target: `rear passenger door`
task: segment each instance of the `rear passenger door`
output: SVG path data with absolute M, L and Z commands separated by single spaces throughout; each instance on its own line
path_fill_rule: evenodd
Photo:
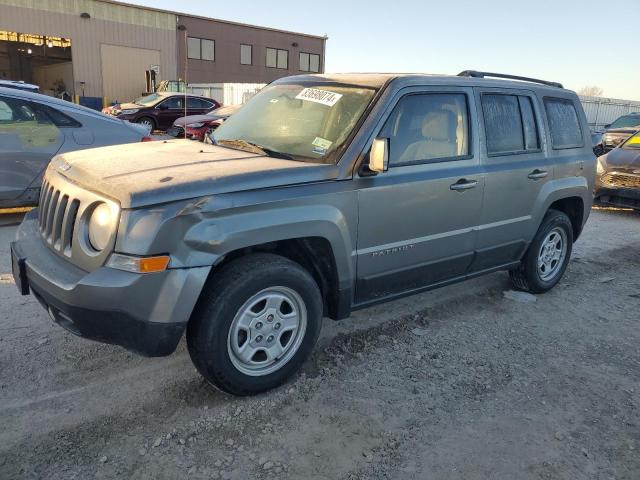
M 542 107 L 537 97 L 532 91 L 511 89 L 488 89 L 476 89 L 476 103 L 481 115 L 480 127 L 483 132 L 481 152 L 483 166 L 487 174 L 482 215 L 478 224 L 477 254 L 472 267 L 472 271 L 480 271 L 519 260 L 528 243 L 531 231 L 538 227 L 533 225 L 536 205 L 540 200 L 540 192 L 546 183 L 553 178 L 552 167 L 545 152 Z
M 409 292 L 465 274 L 473 259 L 476 239 L 475 225 L 481 213 L 484 176 L 479 164 L 473 126 L 476 120 L 472 89 L 457 87 L 435 87 L 428 89 L 406 89 L 399 93 L 394 106 L 375 135 L 389 140 L 389 170 L 373 176 L 354 177 L 359 193 L 358 207 L 359 211 L 357 261 L 356 303 L 361 304 L 405 292 Z

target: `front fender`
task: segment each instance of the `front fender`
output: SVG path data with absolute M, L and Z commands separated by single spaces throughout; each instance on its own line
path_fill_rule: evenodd
M 231 212 L 227 215 L 204 219 L 191 227 L 185 236 L 184 243 L 189 250 L 188 257 L 184 259 L 185 266 L 214 265 L 223 259 L 230 252 L 249 247 L 276 241 L 308 237 L 319 237 L 327 240 L 332 248 L 338 273 L 339 288 L 346 288 L 355 274 L 355 267 L 352 261 L 352 255 L 355 245 L 355 236 L 348 226 L 354 224 L 347 219 L 350 213 L 357 214 L 355 208 L 344 204 L 349 211 L 345 212 L 339 206 L 328 204 L 317 205 L 286 205 L 241 212 Z
M 294 195 L 292 191 L 276 191 L 237 195 L 221 195 L 139 209 L 123 211 L 116 247 L 118 252 L 137 255 L 161 254 L 166 253 L 171 255 L 170 268 L 185 268 L 215 265 L 231 252 L 241 249 L 281 240 L 315 237 L 326 239 L 331 246 L 337 268 L 339 288 L 347 288 L 355 275 L 355 261 L 352 253 L 355 249 L 357 220 L 357 193 L 341 185 L 335 185 L 330 189 L 319 185 L 314 188 L 306 187 L 306 195 Z

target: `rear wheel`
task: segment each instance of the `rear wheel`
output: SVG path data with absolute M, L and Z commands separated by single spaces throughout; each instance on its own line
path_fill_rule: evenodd
M 535 293 L 542 293 L 548 291 L 558 283 L 565 271 L 571 255 L 573 240 L 573 233 L 571 221 L 565 213 L 555 210 L 549 210 L 545 216 L 541 225 L 519 266 L 515 269 L 510 271 L 510 275 L 513 285 L 518 289 Z
M 255 394 L 279 386 L 302 365 L 315 345 L 320 331 L 322 319 L 322 301 L 320 291 L 313 277 L 298 264 L 280 256 L 269 254 L 254 254 L 231 262 L 214 275 L 209 283 L 187 328 L 187 342 L 190 355 L 196 368 L 210 383 L 223 390 L 236 395 Z

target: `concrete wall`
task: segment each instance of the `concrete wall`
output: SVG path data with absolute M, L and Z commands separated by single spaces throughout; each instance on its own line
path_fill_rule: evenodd
M 187 66 L 187 82 L 191 84 L 236 82 L 234 83 L 268 83 L 280 77 L 304 73 L 299 71 L 299 52 L 320 54 L 320 72 L 324 72 L 324 47 L 325 39 L 320 37 L 209 19 L 178 15 L 178 23 L 187 27 L 187 36 L 215 40 L 215 61 L 189 59 Z M 266 67 L 266 47 L 289 50 L 288 70 Z M 178 65 L 177 69 L 179 77 L 184 78 L 185 47 L 184 32 L 178 30 L 177 35 Z M 252 65 L 241 65 L 240 60 L 240 44 L 252 44 Z
M 116 45 L 158 51 L 161 76 L 166 79 L 173 79 L 177 77 L 176 62 L 176 18 L 174 14 L 92 0 L 0 0 L 0 30 L 15 31 L 34 34 L 58 36 L 71 39 L 74 86 L 68 86 L 69 90 L 75 90 L 75 94 L 81 94 L 80 82 L 85 81 L 85 96 L 104 97 L 101 45 Z M 150 65 L 133 64 L 127 56 L 121 61 L 109 67 L 115 69 L 134 69 L 144 85 L 144 72 Z M 79 16 L 84 12 L 91 14 L 91 19 L 84 19 Z

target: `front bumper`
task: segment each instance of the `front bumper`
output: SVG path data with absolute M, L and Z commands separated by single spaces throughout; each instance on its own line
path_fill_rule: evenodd
M 127 349 L 146 356 L 163 356 L 172 353 L 180 340 L 211 267 L 201 267 L 182 269 L 170 269 L 160 273 L 148 274 L 138 274 L 102 267 L 92 272 L 86 272 L 76 267 L 50 250 L 42 240 L 36 224 L 37 213 L 33 211 L 26 216 L 18 231 L 17 240 L 12 245 L 12 250 L 24 266 L 24 271 L 29 289 L 48 312 L 55 322 L 76 335 L 101 342 L 119 345 Z
M 628 188 L 622 188 L 596 182 L 596 187 L 594 201 L 599 204 L 615 206 L 617 207 L 630 208 L 640 210 L 640 189 Z

